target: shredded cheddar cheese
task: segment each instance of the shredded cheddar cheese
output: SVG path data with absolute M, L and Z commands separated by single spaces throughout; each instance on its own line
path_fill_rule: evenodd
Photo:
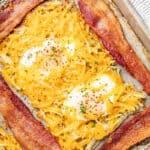
M 55 136 L 56 136 L 63 150 L 83 150 L 87 145 L 93 141 L 102 139 L 110 133 L 117 127 L 124 117 L 138 110 L 142 103 L 143 94 L 135 89 L 132 85 L 124 83 L 119 73 L 114 68 L 114 61 L 110 55 L 105 49 L 95 34 L 90 30 L 88 25 L 86 25 L 79 11 L 73 3 L 61 3 L 61 1 L 52 2 L 46 2 L 42 5 L 38 7 L 28 15 L 21 25 L 0 44 L 0 62 L 3 66 L 1 72 L 8 83 L 22 94 L 28 96 L 30 102 L 37 111 L 36 112 L 37 116 L 46 123 L 46 128 Z M 0 136 L 0 147 L 5 140 L 8 144 L 8 150 L 15 149 L 19 149 L 11 135 L 8 134 L 9 138 L 4 138 L 8 135 L 2 131 L 5 134 Z
M 15 139 L 10 131 L 7 131 L 1 127 L 0 128 L 0 150 L 21 150 L 21 147 L 20 146 Z

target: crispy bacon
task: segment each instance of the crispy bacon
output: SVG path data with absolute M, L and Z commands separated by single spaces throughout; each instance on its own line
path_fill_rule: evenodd
M 9 3 L 8 7 L 7 7 L 0 11 L 0 41 L 4 38 L 19 24 L 29 11 L 30 11 L 36 6 L 45 0 L 11 0 L 13 1 Z
M 132 146 L 133 145 L 145 139 L 146 138 L 150 137 L 150 107 L 148 107 L 145 111 L 136 115 L 130 120 L 124 124 L 119 127 L 109 138 L 99 150 L 126 150 Z
M 78 3 L 81 12 L 84 18 L 86 23 L 88 24 L 99 37 L 100 39 L 103 43 L 106 48 L 116 60 L 116 61 L 127 69 L 143 86 L 144 90 L 149 94 L 150 94 L 150 71 L 148 71 L 136 54 L 125 39 L 120 25 L 118 21 L 109 8 L 105 3 L 103 0 L 79 0 Z
M 48 131 L 43 127 L 41 123 L 34 118 L 31 113 L 25 105 L 10 89 L 6 83 L 0 75 L 0 114 L 1 112 L 3 116 L 14 135 L 15 137 L 24 149 L 29 150 L 59 150 L 61 149 L 55 138 L 51 135 L 49 131 Z

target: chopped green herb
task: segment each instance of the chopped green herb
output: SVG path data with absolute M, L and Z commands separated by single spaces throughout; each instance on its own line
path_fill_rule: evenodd
M 56 51 L 56 47 L 52 47 L 52 51 L 56 52 L 54 51 Z
M 98 64 L 98 61 L 93 62 L 96 64 Z
M 69 96 L 69 98 L 72 98 L 72 96 Z
M 92 123 L 92 127 L 93 129 L 96 125 L 97 124 L 95 120 L 93 120 Z
M 80 112 L 82 113 L 86 113 L 86 109 L 84 105 L 82 104 L 80 104 Z
M 111 66 L 111 68 L 112 70 L 118 72 L 116 73 L 120 74 L 120 68 L 119 68 L 115 66 Z
M 88 92 L 85 92 L 84 95 L 85 97 L 88 96 Z

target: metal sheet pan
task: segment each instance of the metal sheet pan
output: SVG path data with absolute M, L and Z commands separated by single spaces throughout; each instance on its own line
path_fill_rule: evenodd
M 143 19 L 137 11 L 134 6 L 136 6 L 133 0 L 132 1 L 130 0 L 113 0 L 114 2 L 118 7 L 122 13 L 128 21 L 134 31 L 138 36 L 143 43 L 143 44 L 148 51 L 150 52 L 150 29 L 149 29 L 150 27 L 146 26 L 149 25 L 145 22 L 144 21 L 144 17 Z M 143 13 L 145 11 L 144 7 L 143 9 Z M 145 19 L 149 19 L 147 18 L 145 18 Z
M 149 70 L 150 70 L 150 54 L 149 56 L 150 50 L 150 34 L 149 30 L 143 22 L 143 21 L 134 8 L 131 3 L 127 0 L 105 0 L 113 11 L 121 25 L 125 35 L 128 41 L 140 57 Z M 134 79 L 122 68 L 121 67 L 122 72 L 122 76 L 124 77 L 126 81 L 131 82 L 138 88 L 141 89 L 141 88 L 138 82 Z M 150 143 L 149 141 L 147 142 L 142 144 L 134 147 L 134 150 L 146 150 L 150 149 Z M 150 98 L 148 97 L 147 96 L 147 101 L 150 101 Z M 0 4 L 2 1 L 0 0 Z M 134 43 L 131 42 L 134 41 Z M 131 29 L 130 27 L 131 25 Z M 134 29 L 134 33 L 133 31 Z M 142 40 L 142 44 L 141 42 Z

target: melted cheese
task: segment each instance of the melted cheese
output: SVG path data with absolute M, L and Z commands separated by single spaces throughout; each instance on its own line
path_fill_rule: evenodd
M 21 147 L 20 146 L 14 138 L 11 132 L 10 134 L 10 131 L 7 131 L 1 127 L 0 128 L 0 150 L 6 150 L 4 149 L 11 150 L 21 150 Z
M 38 7 L 28 15 L 22 24 L 0 44 L 0 62 L 3 66 L 1 72 L 9 84 L 18 90 L 24 95 L 27 95 L 33 107 L 37 109 L 37 116 L 43 121 L 45 121 L 46 127 L 49 130 L 56 136 L 63 150 L 82 150 L 88 144 L 96 140 L 99 140 L 103 138 L 113 131 L 119 124 L 123 116 L 127 116 L 134 111 L 138 110 L 142 103 L 143 94 L 135 90 L 133 86 L 123 82 L 118 72 L 113 69 L 112 68 L 114 61 L 107 51 L 103 47 L 96 35 L 91 32 L 88 25 L 86 25 L 80 13 L 74 4 L 69 3 L 62 4 L 60 0 L 56 2 L 50 1 L 52 2 L 46 2 L 42 5 Z M 12 145 L 11 139 L 7 137 L 7 142 L 15 149 L 15 144 Z M 4 143 L 0 140 L 0 146 Z

